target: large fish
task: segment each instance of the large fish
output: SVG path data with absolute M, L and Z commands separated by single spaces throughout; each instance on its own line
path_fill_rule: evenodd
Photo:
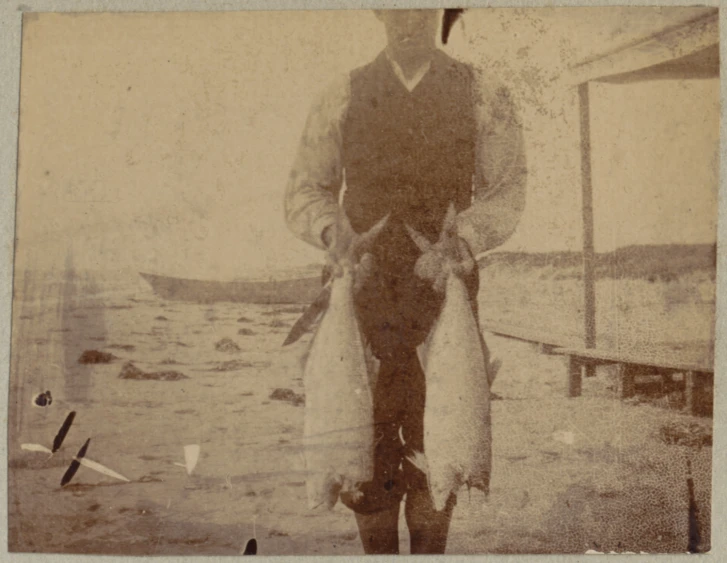
M 445 294 L 442 309 L 427 339 L 418 349 L 426 380 L 426 398 L 424 416 L 424 452 L 415 452 L 410 460 L 427 474 L 430 493 L 436 510 L 443 510 L 450 494 L 455 493 L 464 485 L 479 489 L 488 495 L 491 469 L 491 443 L 490 386 L 498 366 L 497 362 L 490 363 L 490 358 L 473 311 L 463 277 L 476 267 L 476 263 L 456 233 L 456 211 L 450 206 L 439 242 L 432 244 L 421 234 L 408 227 L 410 235 L 423 253 L 415 268 L 415 274 L 430 281 L 436 290 Z
M 329 254 L 333 275 L 330 291 L 330 300 L 315 332 L 304 368 L 304 382 L 306 398 L 304 428 L 304 447 L 307 476 L 306 486 L 309 509 L 324 505 L 331 509 L 335 506 L 341 492 L 350 493 L 355 500 L 357 494 L 357 484 L 373 478 L 373 420 L 372 381 L 369 374 L 373 366 L 359 327 L 354 306 L 354 295 L 371 258 L 365 251 L 385 224 L 386 217 L 364 235 L 356 235 L 342 210 L 337 219 L 335 243 Z

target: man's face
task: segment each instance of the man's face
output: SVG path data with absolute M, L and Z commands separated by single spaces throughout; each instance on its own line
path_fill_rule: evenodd
M 395 56 L 403 58 L 414 58 L 429 51 L 435 47 L 435 42 L 440 13 L 436 10 L 376 10 L 376 16 L 385 26 L 389 48 Z

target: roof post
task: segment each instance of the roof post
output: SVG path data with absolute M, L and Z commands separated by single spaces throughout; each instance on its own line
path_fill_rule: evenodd
M 584 347 L 589 348 L 594 348 L 596 344 L 596 313 L 594 263 L 594 238 L 591 157 L 589 82 L 585 82 L 578 86 L 580 109 L 581 163 L 582 197 L 583 247 L 583 267 L 584 301 L 583 317 L 584 321 Z

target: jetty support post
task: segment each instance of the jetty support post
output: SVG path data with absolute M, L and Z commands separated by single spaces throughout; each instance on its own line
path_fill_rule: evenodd
M 590 118 L 589 81 L 578 85 L 580 114 L 581 166 L 582 196 L 583 248 L 582 257 L 583 261 L 584 307 L 583 311 L 584 329 L 584 345 L 586 349 L 595 348 L 596 342 L 596 314 L 595 291 L 594 250 L 593 200 L 592 191 L 591 149 Z M 585 363 L 583 367 L 584 375 L 589 378 L 595 375 L 595 365 L 591 363 Z

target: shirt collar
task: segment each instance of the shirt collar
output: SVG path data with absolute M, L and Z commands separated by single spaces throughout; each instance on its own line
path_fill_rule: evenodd
M 418 69 L 411 79 L 406 78 L 398 63 L 390 57 L 388 51 L 385 51 L 386 57 L 390 64 L 394 73 L 400 81 L 409 92 L 412 92 L 421 81 L 430 69 L 431 67 L 431 60 L 427 62 Z

